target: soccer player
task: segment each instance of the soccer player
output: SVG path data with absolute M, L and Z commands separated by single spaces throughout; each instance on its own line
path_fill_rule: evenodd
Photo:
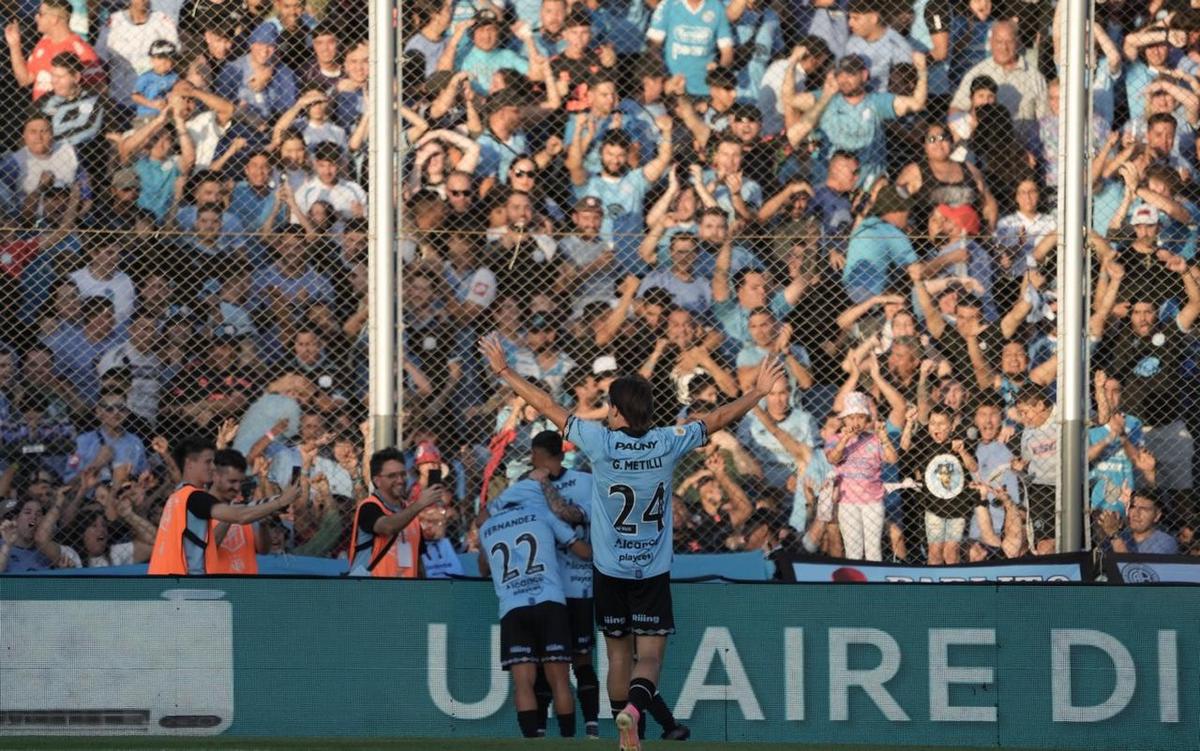
M 562 430 L 565 437 L 587 456 L 593 469 L 593 490 L 591 502 L 591 537 L 595 553 L 593 578 L 596 622 L 605 635 L 609 664 L 608 693 L 616 714 L 621 751 L 641 751 L 638 729 L 640 717 L 653 703 L 668 635 L 675 632 L 669 583 L 672 554 L 672 481 L 676 462 L 686 453 L 705 444 L 709 434 L 741 418 L 770 391 L 773 384 L 786 376 L 777 358 L 764 358 L 749 390 L 737 400 L 677 426 L 654 428 L 650 422 L 654 409 L 652 387 L 646 379 L 634 375 L 617 378 L 610 387 L 607 424 L 577 419 L 549 395 L 510 369 L 498 338 L 488 337 L 479 345 L 492 370 L 517 394 Z
M 575 717 L 567 666 L 571 662 L 570 623 L 561 578 L 554 551 L 561 546 L 583 559 L 591 558 L 591 549 L 572 527 L 554 516 L 549 510 L 540 483 L 526 479 L 513 484 L 487 506 L 487 514 L 480 522 L 480 572 L 491 575 L 498 598 L 501 623 L 501 666 L 512 674 L 518 722 L 524 738 L 538 737 L 538 703 L 533 689 L 540 664 L 552 690 L 554 707 L 562 737 L 575 736 Z
M 592 564 L 590 558 L 581 558 L 568 549 L 558 548 L 558 559 L 571 629 L 572 664 L 576 679 L 578 699 L 585 723 L 585 735 L 598 738 L 599 689 L 598 678 L 592 663 L 594 640 Z M 591 474 L 563 467 L 563 443 L 561 434 L 548 429 L 534 436 L 531 443 L 531 459 L 534 469 L 527 477 L 543 483 L 543 491 L 550 500 L 555 494 L 575 512 L 575 517 L 562 519 L 573 524 L 580 539 L 589 539 L 588 524 L 592 490 Z M 545 721 L 544 706 L 548 701 L 539 694 L 539 724 Z M 538 689 L 543 682 L 543 676 L 539 674 Z

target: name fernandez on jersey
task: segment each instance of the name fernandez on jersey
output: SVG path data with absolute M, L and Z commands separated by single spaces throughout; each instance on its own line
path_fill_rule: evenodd
M 674 468 L 680 457 L 706 443 L 708 437 L 704 423 L 692 422 L 677 426 L 655 428 L 637 436 L 624 430 L 612 430 L 598 422 L 571 417 L 567 421 L 565 437 L 589 458 L 593 469 L 591 528 L 594 564 L 597 570 L 614 578 L 643 579 L 669 572 L 673 554 L 672 537 L 672 495 Z

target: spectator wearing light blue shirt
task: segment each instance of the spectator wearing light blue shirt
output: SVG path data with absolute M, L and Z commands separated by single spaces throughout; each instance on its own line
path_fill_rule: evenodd
M 507 89 L 503 89 L 489 98 L 486 104 L 487 109 L 486 130 L 477 138 L 480 148 L 479 162 L 474 171 L 477 180 L 493 179 L 502 184 L 507 184 L 509 168 L 519 155 L 528 154 L 528 144 L 524 131 L 520 130 L 521 118 L 518 98 Z
M 817 164 L 825 164 L 832 153 L 840 150 L 857 154 L 860 164 L 859 187 L 867 188 L 887 170 L 887 154 L 885 140 L 885 122 L 923 110 L 927 100 L 927 79 L 924 54 L 914 53 L 911 59 L 918 72 L 917 84 L 912 96 L 901 96 L 880 92 L 868 93 L 866 86 L 870 74 L 864 61 L 856 56 L 846 56 L 835 66 L 838 91 L 829 102 L 819 120 L 818 127 L 824 137 Z
M 141 439 L 125 430 L 124 423 L 129 411 L 123 394 L 112 391 L 106 391 L 101 394 L 96 406 L 96 416 L 100 424 L 96 429 L 79 434 L 76 439 L 75 452 L 68 462 L 63 480 L 69 482 L 85 469 L 99 470 L 100 481 L 120 481 L 137 477 L 147 467 L 145 448 Z M 102 455 L 105 446 L 110 450 Z
M 734 357 L 739 346 L 753 343 L 749 330 L 749 319 L 752 312 L 766 306 L 780 320 L 791 311 L 807 289 L 807 279 L 797 272 L 787 287 L 768 296 L 768 277 L 761 271 L 749 268 L 741 269 L 730 278 L 732 248 L 727 241 L 718 252 L 713 278 L 713 312 L 728 338 L 726 342 L 727 355 Z
M 234 102 L 244 102 L 246 106 L 259 116 L 270 121 L 287 110 L 296 102 L 297 90 L 294 72 L 275 58 L 279 35 L 278 27 L 268 22 L 259 25 L 248 37 L 249 53 L 223 67 L 217 77 L 214 89 L 224 98 Z M 272 72 L 265 86 L 255 83 L 265 68 Z
M 671 237 L 669 250 L 670 260 L 669 266 L 660 267 L 643 278 L 638 291 L 640 297 L 650 288 L 662 288 L 668 292 L 677 306 L 695 313 L 702 313 L 708 310 L 712 303 L 711 284 L 708 279 L 696 276 L 693 269 L 697 256 L 697 238 L 691 233 L 680 233 Z
M 870 72 L 869 87 L 875 91 L 883 91 L 887 89 L 888 78 L 891 68 L 898 64 L 912 62 L 913 49 L 907 40 L 883 21 L 882 14 L 886 9 L 885 0 L 850 0 L 848 24 L 851 35 L 845 47 L 845 56 L 858 55 L 867 65 Z
M 628 166 L 628 153 L 631 143 L 628 133 L 619 130 L 609 131 L 600 143 L 600 174 L 589 173 L 584 166 L 584 156 L 593 138 L 594 124 L 589 121 L 577 130 L 567 150 L 566 165 L 578 197 L 596 196 L 605 208 L 600 234 L 603 240 L 613 243 L 618 262 L 628 271 L 642 271 L 645 263 L 638 257 L 638 249 L 645 227 L 643 202 L 649 187 L 661 177 L 670 165 L 672 156 L 672 121 L 668 116 L 656 121 L 662 135 L 659 151 L 653 159 L 632 170 Z
M 741 56 L 733 64 L 744 63 L 737 71 L 737 93 L 740 98 L 753 99 L 757 97 L 766 69 L 774 54 L 783 47 L 780 18 L 778 14 L 761 0 L 729 0 L 726 4 L 728 10 L 740 5 L 742 9 L 736 18 L 730 19 L 736 48 L 749 50 L 749 56 Z
M 780 325 L 772 311 L 764 307 L 751 311 L 748 318 L 748 330 L 751 341 L 743 345 L 736 357 L 737 372 L 739 384 L 744 388 L 753 383 L 754 376 L 764 358 L 782 356 L 788 379 L 789 392 L 792 404 L 799 406 L 801 392 L 811 387 L 814 381 L 810 372 L 811 362 L 808 353 L 803 346 L 791 342 L 792 327 L 788 324 Z
M 906 231 L 912 199 L 901 195 L 893 186 L 886 186 L 878 194 L 870 216 L 863 220 L 851 235 L 848 245 L 843 280 L 847 293 L 856 304 L 885 292 L 892 275 L 919 261 Z
M 646 37 L 652 45 L 660 46 L 668 69 L 672 76 L 683 75 L 687 81 L 686 92 L 694 96 L 705 96 L 708 92 L 705 79 L 710 63 L 716 62 L 724 68 L 733 63 L 734 51 L 733 35 L 723 4 L 718 0 L 663 0 L 654 11 Z
M 1128 527 L 1118 532 L 1112 527 L 1119 529 L 1120 520 L 1112 511 L 1102 512 L 1100 526 L 1103 534 L 1110 535 L 1109 539 L 1103 543 L 1103 547 L 1117 553 L 1136 553 L 1152 555 L 1176 555 L 1180 551 L 1176 539 L 1156 527 L 1161 517 L 1161 508 L 1156 494 L 1148 490 L 1136 490 L 1130 501 L 1128 512 Z
M 514 24 L 514 32 L 524 47 L 526 56 L 500 45 L 501 39 L 500 19 L 492 10 L 484 9 L 474 15 L 475 23 L 471 30 L 472 47 L 458 62 L 457 68 L 470 74 L 472 86 L 478 94 L 485 95 L 490 93 L 494 74 L 501 69 L 512 69 L 525 76 L 535 75 L 540 79 L 544 60 L 534 41 L 533 33 L 528 23 Z
M 80 304 L 80 324 L 67 321 L 63 321 L 51 332 L 42 336 L 42 343 L 54 353 L 57 374 L 66 378 L 86 404 L 93 404 L 99 393 L 100 387 L 97 364 L 101 356 L 110 349 L 125 342 L 127 337 L 125 327 L 115 325 L 113 302 L 103 297 L 87 297 Z
M 798 465 L 796 459 L 765 425 L 758 413 L 754 412 L 742 420 L 738 427 L 738 440 L 761 465 L 765 483 L 773 488 L 785 489 L 790 478 L 797 473 Z M 814 419 L 808 412 L 793 405 L 789 387 L 782 381 L 778 381 L 760 404 L 770 420 L 799 443 L 813 449 L 813 459 L 819 454 L 823 457 L 823 452 L 813 445 L 819 441 L 819 433 Z M 805 469 L 805 476 L 813 480 L 814 487 L 820 485 L 827 470 L 823 461 L 810 461 Z

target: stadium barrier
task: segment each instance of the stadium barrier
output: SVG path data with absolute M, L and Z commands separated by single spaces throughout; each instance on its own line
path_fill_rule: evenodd
M 723 587 L 677 586 L 674 599 L 679 631 L 668 650 L 663 693 L 699 739 L 1097 749 L 1200 750 L 1200 588 L 1178 586 L 1132 588 L 1079 585 L 912 587 L 747 584 Z M 0 735 L 64 733 L 223 734 L 231 736 L 515 736 L 508 682 L 497 666 L 498 637 L 489 585 L 476 581 L 345 581 L 214 578 L 205 580 L 6 578 L 0 591 Z

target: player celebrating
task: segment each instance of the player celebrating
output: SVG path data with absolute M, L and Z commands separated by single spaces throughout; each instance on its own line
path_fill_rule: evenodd
M 592 587 L 593 583 L 591 560 L 576 556 L 570 549 L 558 548 L 558 560 L 571 627 L 573 663 L 579 702 L 585 724 L 585 734 L 590 737 L 598 737 L 599 690 L 598 678 L 592 663 L 594 634 Z M 561 434 L 547 429 L 534 436 L 531 445 L 531 462 L 535 470 L 529 474 L 530 479 L 545 480 L 551 487 L 542 486 L 549 499 L 555 492 L 578 513 L 578 520 L 569 518 L 563 520 L 573 522 L 580 539 L 588 539 L 588 520 L 592 491 L 592 478 L 590 474 L 563 467 L 563 443 Z M 539 722 L 544 721 L 545 713 L 539 704 Z
M 538 707 L 534 685 L 540 663 L 550 684 L 561 736 L 574 737 L 575 717 L 567 666 L 571 662 L 570 627 L 560 573 L 553 551 L 562 545 L 583 559 L 591 558 L 590 546 L 571 527 L 551 514 L 539 483 L 521 479 L 488 505 L 488 515 L 480 521 L 479 569 L 484 576 L 490 572 L 498 598 L 501 623 L 501 666 L 511 672 L 519 726 L 526 739 L 538 736 Z
M 556 425 L 588 458 L 592 467 L 591 531 L 594 554 L 595 620 L 605 636 L 609 663 L 608 694 L 616 715 L 621 751 L 640 751 L 638 720 L 653 703 L 668 635 L 675 632 L 669 583 L 672 554 L 672 481 L 676 462 L 686 453 L 705 444 L 709 435 L 742 417 L 769 392 L 771 386 L 785 375 L 776 357 L 763 359 L 751 389 L 738 399 L 679 426 L 654 428 L 650 422 L 654 409 L 652 387 L 646 379 L 634 375 L 617 378 L 610 387 L 607 425 L 575 418 L 549 395 L 531 384 L 508 366 L 498 339 L 490 337 L 481 342 L 481 350 L 493 371 L 518 395 Z

